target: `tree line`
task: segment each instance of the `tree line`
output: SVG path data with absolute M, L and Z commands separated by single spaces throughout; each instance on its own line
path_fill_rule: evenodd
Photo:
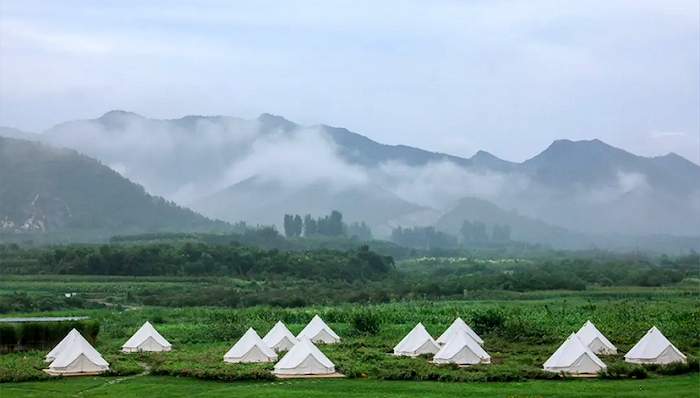
M 399 226 L 392 229 L 392 233 L 390 238 L 392 242 L 407 247 L 424 249 L 439 248 L 448 248 L 460 246 L 460 240 L 457 236 L 441 231 L 437 231 L 433 226 L 406 228 Z M 486 225 L 482 222 L 475 221 L 471 222 L 464 220 L 460 232 L 462 240 L 461 243 L 465 245 L 483 245 L 487 243 L 506 243 L 510 242 L 511 227 L 507 225 L 494 224 L 491 229 L 492 233 L 489 237 Z
M 209 244 L 193 242 L 181 244 L 156 243 L 148 244 L 118 244 L 58 246 L 30 250 L 6 247 L 0 260 L 1 273 L 40 274 L 110 275 L 154 276 L 230 276 L 246 279 L 262 279 L 276 275 L 302 279 L 355 281 L 381 279 L 394 270 L 394 261 L 392 257 L 378 254 L 365 245 L 352 250 L 343 251 L 324 249 L 309 251 L 285 251 L 233 244 Z
M 313 218 L 311 214 L 307 214 L 303 218 L 299 215 L 285 214 L 283 222 L 284 233 L 286 237 L 308 237 L 321 236 L 337 238 L 355 236 L 360 239 L 365 240 L 372 240 L 372 232 L 370 228 L 365 222 L 348 224 L 344 222 L 342 213 L 334 209 L 330 214 L 322 217 Z

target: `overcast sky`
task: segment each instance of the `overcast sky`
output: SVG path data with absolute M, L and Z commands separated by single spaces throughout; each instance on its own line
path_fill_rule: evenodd
M 112 109 L 124 109 L 155 118 L 176 118 L 190 114 L 254 117 L 263 112 L 277 114 L 304 125 L 322 123 L 344 127 L 383 143 L 404 144 L 468 157 L 481 148 L 507 160 L 521 161 L 543 151 L 555 138 L 598 139 L 648 157 L 674 151 L 694 161 L 700 162 L 700 13 L 698 0 L 664 0 L 362 1 L 108 1 L 1 0 L 0 5 L 0 124 L 38 132 L 62 121 L 97 117 Z

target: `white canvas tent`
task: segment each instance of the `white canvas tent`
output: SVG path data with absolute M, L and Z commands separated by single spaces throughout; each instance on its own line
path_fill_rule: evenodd
M 47 373 L 55 375 L 62 374 L 74 374 L 87 373 L 91 374 L 105 371 L 109 369 L 109 365 L 97 351 L 78 333 L 73 340 L 69 342 L 50 365 Z
M 308 337 L 302 336 L 299 340 L 279 362 L 274 366 L 274 373 L 280 375 L 325 375 L 335 373 L 335 366 L 312 342 Z
M 582 341 L 586 345 L 597 355 L 612 355 L 617 353 L 617 348 L 597 329 L 593 323 L 589 320 L 584 325 L 576 334 Z
M 545 371 L 560 373 L 566 372 L 573 374 L 593 374 L 598 373 L 601 369 L 605 369 L 606 365 L 587 347 L 575 333 L 572 333 L 567 339 L 543 365 Z
M 394 348 L 394 355 L 403 356 L 412 356 L 414 357 L 423 354 L 434 354 L 438 352 L 439 348 L 436 342 L 423 326 L 422 323 L 418 323 Z
M 486 351 L 464 330 L 459 330 L 454 335 L 433 357 L 433 362 L 437 364 L 455 363 L 460 365 L 475 364 L 481 363 L 486 364 L 490 364 L 490 357 Z
M 314 317 L 299 334 L 296 339 L 301 340 L 302 335 L 308 337 L 312 342 L 317 343 L 321 342 L 328 344 L 340 342 L 340 338 L 317 314 Z
M 625 356 L 625 361 L 632 363 L 641 363 L 666 364 L 676 362 L 687 362 L 687 357 L 681 352 L 654 326 L 647 333 Z
M 296 338 L 280 320 L 275 325 L 262 339 L 265 344 L 272 349 L 277 352 L 290 350 L 298 341 Z
M 126 343 L 122 346 L 121 351 L 127 353 L 143 351 L 159 352 L 164 351 L 170 351 L 172 347 L 170 343 L 147 321 L 142 326 L 132 337 L 128 339 Z
M 45 362 L 50 362 L 54 361 L 57 356 L 73 341 L 79 336 L 82 337 L 77 329 L 73 328 L 45 357 Z
M 478 343 L 478 344 L 483 346 L 484 342 L 459 316 L 442 335 L 436 340 L 438 344 L 443 345 L 445 344 L 460 331 L 464 331 L 468 333 L 472 339 Z
M 224 362 L 233 363 L 262 363 L 275 361 L 279 356 L 265 343 L 262 340 L 253 328 L 249 328 L 247 331 L 229 351 L 224 356 Z

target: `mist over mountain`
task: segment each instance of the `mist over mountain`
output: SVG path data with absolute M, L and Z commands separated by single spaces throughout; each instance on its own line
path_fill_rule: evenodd
M 513 237 L 532 242 L 587 246 L 586 236 L 667 234 L 697 236 L 700 231 L 700 166 L 674 154 L 652 158 L 638 156 L 598 140 L 582 141 L 557 140 L 537 156 L 522 163 L 509 162 L 481 150 L 469 159 L 400 145 L 385 145 L 345 129 L 322 125 L 300 126 L 279 116 L 264 114 L 253 120 L 219 116 L 187 116 L 180 119 L 156 120 L 125 111 L 111 111 L 96 119 L 62 123 L 38 135 L 43 142 L 74 149 L 95 158 L 131 180 L 144 186 L 148 192 L 190 207 L 207 216 L 232 222 L 243 221 L 253 224 L 280 224 L 285 213 L 323 215 L 334 209 L 340 210 L 348 221 L 366 221 L 379 236 L 387 236 L 393 226 L 433 226 L 454 233 L 455 225 L 480 218 L 489 224 L 508 223 L 513 229 Z

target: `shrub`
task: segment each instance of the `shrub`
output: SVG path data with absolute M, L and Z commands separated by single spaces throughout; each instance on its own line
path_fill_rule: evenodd
M 639 379 L 644 379 L 648 377 L 648 373 L 647 370 L 640 366 L 636 366 L 630 370 L 628 374 L 629 377 Z
M 224 365 L 217 367 L 203 367 L 198 363 L 179 363 L 166 366 L 162 366 L 152 369 L 151 374 L 156 375 L 190 377 L 205 380 L 232 381 L 259 380 L 276 380 L 275 376 L 270 370 L 265 368 L 243 369 L 237 369 Z
M 99 330 L 99 321 L 89 320 L 84 320 L 65 322 L 30 322 L 22 323 L 20 327 L 19 339 L 19 343 L 26 348 L 33 349 L 47 349 L 55 345 L 68 334 L 70 330 L 74 328 L 78 330 L 91 344 L 95 343 Z
M 610 365 L 605 369 L 601 370 L 598 375 L 600 378 L 607 379 L 615 379 L 630 378 L 643 379 L 648 377 L 648 371 L 644 366 L 626 363 L 627 362 L 618 362 Z
M 662 375 L 676 375 L 689 373 L 698 371 L 698 360 L 692 360 L 686 363 L 684 362 L 677 362 L 664 365 L 660 365 L 651 370 L 655 373 Z
M 381 323 L 379 315 L 373 312 L 367 311 L 362 311 L 354 315 L 352 322 L 351 334 L 373 336 L 379 334 L 380 330 L 380 323 Z
M 0 383 L 45 380 L 51 379 L 51 376 L 40 370 L 44 366 L 43 362 L 43 358 L 38 351 L 33 353 L 29 353 L 25 356 L 22 354 L 9 354 L 0 356 Z
M 207 333 L 210 339 L 214 341 L 230 341 L 235 340 L 242 336 L 247 328 L 244 321 L 234 314 L 225 312 L 218 312 L 218 311 L 211 314 L 207 323 Z
M 505 317 L 503 311 L 494 309 L 488 309 L 485 311 L 478 311 L 473 314 L 472 319 L 473 328 L 477 333 L 481 334 L 493 331 L 499 328 L 503 323 Z
M 16 328 L 14 324 L 6 323 L 0 323 L 0 345 L 16 345 L 19 339 L 18 334 Z

